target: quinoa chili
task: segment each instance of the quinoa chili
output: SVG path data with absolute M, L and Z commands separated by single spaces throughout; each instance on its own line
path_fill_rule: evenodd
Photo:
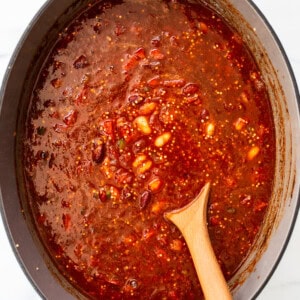
M 272 114 L 267 92 L 258 67 L 239 35 L 227 25 L 220 16 L 200 4 L 193 4 L 183 1 L 100 1 L 90 6 L 61 32 L 38 76 L 29 107 L 23 146 L 24 174 L 30 206 L 40 237 L 61 272 L 91 299 L 199 299 L 203 297 L 188 249 L 183 238 L 174 225 L 164 219 L 164 212 L 183 206 L 193 199 L 208 180 L 212 184 L 208 215 L 208 226 L 213 247 L 226 279 L 230 279 L 247 255 L 264 219 L 272 189 L 275 154 L 275 137 Z

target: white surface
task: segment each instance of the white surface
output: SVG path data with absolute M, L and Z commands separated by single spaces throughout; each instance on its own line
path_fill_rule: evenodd
M 300 44 L 299 40 L 300 24 L 299 16 L 300 6 L 300 1 L 292 0 L 286 2 L 270 0 L 255 0 L 256 5 L 260 8 L 276 32 L 284 47 L 294 71 L 298 83 L 300 86 Z M 1 83 L 9 60 L 16 45 L 23 32 L 36 12 L 43 4 L 46 0 L 23 0 L 7 1 L 1 0 L 0 5 L 0 83 Z M 257 299 L 261 300 L 280 300 L 284 299 L 293 300 L 300 300 L 300 221 L 299 218 L 287 249 L 275 273 L 264 290 Z M 17 262 L 10 247 L 2 222 L 0 220 L 0 300 L 36 300 L 40 299 L 36 292 L 30 284 Z

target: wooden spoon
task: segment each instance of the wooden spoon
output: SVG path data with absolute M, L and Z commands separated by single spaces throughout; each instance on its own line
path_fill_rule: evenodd
M 207 226 L 207 217 L 206 217 L 208 197 L 210 188 L 210 183 L 206 183 L 196 198 L 190 203 L 184 207 L 165 213 L 165 217 L 174 223 L 182 233 L 184 238 L 190 251 L 199 280 L 206 300 L 225 300 L 232 299 L 228 286 L 224 278 L 210 242 Z

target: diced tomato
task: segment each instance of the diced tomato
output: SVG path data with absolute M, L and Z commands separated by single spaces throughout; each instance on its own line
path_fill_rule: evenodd
M 68 230 L 70 228 L 71 222 L 71 218 L 70 214 L 63 214 L 62 217 L 62 219 L 65 230 Z
M 74 125 L 77 120 L 78 112 L 77 110 L 72 110 L 74 109 L 71 110 L 65 115 L 63 119 L 64 123 L 68 126 L 70 126 Z

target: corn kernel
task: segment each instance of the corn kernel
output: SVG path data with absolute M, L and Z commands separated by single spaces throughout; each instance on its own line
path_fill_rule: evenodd
M 156 147 L 162 147 L 169 141 L 171 137 L 171 133 L 169 132 L 167 132 L 162 134 L 156 138 L 154 143 Z
M 242 92 L 240 96 L 242 101 L 245 103 L 248 103 L 249 101 L 247 94 L 244 92 Z
M 164 202 L 162 201 L 159 201 L 155 202 L 152 206 L 151 211 L 154 213 L 158 213 L 164 210 L 165 208 Z
M 160 178 L 155 178 L 151 180 L 148 185 L 149 190 L 153 191 L 151 192 L 155 192 L 159 191 L 162 185 L 162 182 Z
M 133 162 L 133 166 L 137 174 L 142 174 L 144 173 L 152 167 L 152 161 L 147 158 L 146 155 L 142 154 L 141 154 L 136 157 L 136 158 Z
M 142 163 L 142 164 L 138 166 L 136 172 L 137 170 L 137 174 L 142 174 L 149 170 L 152 166 L 152 161 L 150 160 L 146 160 L 146 161 Z
M 247 159 L 250 160 L 254 159 L 258 154 L 260 150 L 261 149 L 257 146 L 253 146 L 248 152 L 247 155 Z
M 183 246 L 183 245 L 182 241 L 178 239 L 174 239 L 170 244 L 170 248 L 175 251 L 181 251 Z
M 155 109 L 157 105 L 155 102 L 144 103 L 140 108 L 139 111 L 141 115 L 148 115 L 152 113 Z
M 133 162 L 133 167 L 136 168 L 140 165 L 147 159 L 146 155 L 142 154 L 139 154 L 135 159 Z
M 235 129 L 239 131 L 243 129 L 245 125 L 247 125 L 248 122 L 244 119 L 242 118 L 238 118 L 234 123 L 234 125 Z
M 208 136 L 212 136 L 214 133 L 215 129 L 215 125 L 213 123 L 209 123 L 208 125 L 207 123 L 206 131 L 206 135 Z

